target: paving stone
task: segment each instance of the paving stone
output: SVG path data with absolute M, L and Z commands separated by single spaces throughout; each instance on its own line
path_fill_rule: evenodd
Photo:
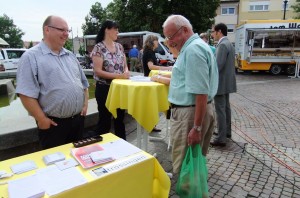
M 248 195 L 248 196 L 252 197 L 250 196 L 255 197 L 259 197 L 259 192 L 253 190 L 249 192 Z

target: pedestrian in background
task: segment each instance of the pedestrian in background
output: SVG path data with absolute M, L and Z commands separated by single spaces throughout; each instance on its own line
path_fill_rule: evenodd
M 149 76 L 150 70 L 172 70 L 172 66 L 165 67 L 163 66 L 159 66 L 158 63 L 157 59 L 155 55 L 155 51 L 154 51 L 158 46 L 158 37 L 154 35 L 149 35 L 146 39 L 144 44 L 143 51 L 143 62 L 144 72 L 144 76 Z
M 211 143 L 212 146 L 218 146 L 222 147 L 226 146 L 227 138 L 231 138 L 231 112 L 229 94 L 236 92 L 237 88 L 236 88 L 235 65 L 235 50 L 233 46 L 227 37 L 227 27 L 224 23 L 219 23 L 213 27 L 212 36 L 214 40 L 218 42 L 216 49 L 216 58 L 218 66 L 219 76 L 219 84 L 217 93 L 214 99 L 216 112 L 217 114 L 218 132 L 217 137 Z
M 132 50 L 131 48 L 128 54 L 130 61 L 130 67 L 131 69 L 129 70 L 133 71 L 137 71 L 137 67 L 138 61 L 139 52 L 136 45 L 133 45 Z
M 36 121 L 38 129 L 38 134 L 42 149 L 46 149 L 79 140 L 83 137 L 84 121 L 84 116 L 86 116 L 88 105 L 88 81 L 75 55 L 71 52 L 63 47 L 69 36 L 69 28 L 67 22 L 59 16 L 48 16 L 43 24 L 43 40 L 37 45 L 27 50 L 20 59 L 17 72 L 17 80 L 18 82 L 16 90 L 24 106 L 29 113 Z
M 96 81 L 96 86 L 95 95 L 98 106 L 99 118 L 98 126 L 98 130 L 99 134 L 109 133 L 111 129 L 111 121 L 112 115 L 106 107 L 105 105 L 111 82 L 114 79 L 129 79 L 130 75 L 127 67 L 126 56 L 124 52 L 123 46 L 119 43 L 115 42 L 118 36 L 118 24 L 114 21 L 106 20 L 102 25 L 97 35 L 96 40 L 96 44 L 93 49 L 91 55 L 94 67 L 94 78 Z M 125 124 L 124 123 L 125 110 L 117 109 L 117 118 L 113 118 L 114 124 L 115 134 L 119 137 L 126 140 Z
M 200 38 L 208 44 L 214 54 L 215 54 L 216 48 L 209 43 L 210 39 L 208 34 L 206 33 L 201 33 L 200 36 Z
M 180 15 L 172 15 L 167 18 L 163 25 L 163 32 L 167 40 L 168 46 L 176 49 L 179 54 L 173 67 L 171 80 L 170 82 L 168 99 L 171 104 L 172 111 L 171 118 L 171 131 L 172 157 L 173 173 L 179 173 L 183 161 L 189 144 L 190 145 L 200 144 L 202 148 L 202 154 L 206 157 L 210 140 L 214 129 L 215 115 L 212 103 L 212 100 L 217 90 L 218 82 L 218 70 L 215 58 L 212 52 L 206 43 L 200 38 L 198 34 L 194 34 L 192 26 L 186 18 Z

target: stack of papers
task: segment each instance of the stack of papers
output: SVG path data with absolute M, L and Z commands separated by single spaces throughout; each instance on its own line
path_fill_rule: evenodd
M 61 171 L 55 166 L 52 165 L 52 166 L 45 167 L 47 168 L 37 170 L 36 173 L 37 181 L 42 187 L 46 192 L 47 196 L 52 196 L 76 187 L 87 183 L 87 179 L 74 167 Z
M 130 80 L 134 82 L 151 82 L 151 78 L 150 77 L 140 76 L 134 76 L 130 77 Z
M 10 167 L 14 174 L 19 174 L 32 170 L 37 168 L 37 166 L 33 160 L 28 160 L 26 161 L 25 161 L 21 163 L 13 165 Z
M 32 175 L 27 177 L 10 181 L 8 183 L 8 189 L 9 197 L 12 198 L 39 198 L 44 196 L 45 195 L 45 191 L 40 184 L 37 179 L 36 175 Z
M 51 154 L 47 155 L 46 154 L 43 158 L 44 163 L 47 165 L 53 164 L 60 161 L 65 160 L 65 156 L 64 154 L 60 152 L 58 152 Z
M 97 152 L 92 152 L 90 155 L 91 158 L 93 162 L 98 163 L 96 164 L 101 164 L 109 162 L 115 160 L 109 152 L 105 151 L 95 151 Z
M 80 164 L 83 168 L 88 168 L 101 164 L 114 160 L 114 158 L 105 150 L 98 144 L 92 144 L 94 145 L 83 146 L 85 147 L 76 148 L 72 149 L 71 152 L 74 157 Z M 103 152 L 94 154 L 93 153 L 94 159 L 93 161 L 90 155 L 90 154 L 94 152 L 98 152 L 101 151 Z

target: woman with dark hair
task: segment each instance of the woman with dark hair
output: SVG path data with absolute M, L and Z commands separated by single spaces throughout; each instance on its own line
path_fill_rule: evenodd
M 154 49 L 155 50 L 158 46 L 158 37 L 154 35 L 149 35 L 146 39 L 144 44 L 143 51 L 143 62 L 144 72 L 144 76 L 149 76 L 150 70 L 171 70 L 172 68 L 172 66 L 164 67 L 166 66 L 158 66 L 157 58 L 156 58 Z
M 111 119 L 112 115 L 105 106 L 106 100 L 110 86 L 111 81 L 114 79 L 128 79 L 130 76 L 127 66 L 126 57 L 122 45 L 116 42 L 118 34 L 118 27 L 117 23 L 111 20 L 106 20 L 102 25 L 97 35 L 96 40 L 96 44 L 91 54 L 94 66 L 94 78 L 96 81 L 96 85 L 95 96 L 97 101 L 98 107 L 99 116 L 98 129 L 98 133 L 102 134 L 110 132 L 111 124 Z M 125 111 L 117 108 L 117 118 L 113 118 L 114 124 L 115 134 L 119 137 L 126 140 L 125 126 L 123 121 L 124 117 Z

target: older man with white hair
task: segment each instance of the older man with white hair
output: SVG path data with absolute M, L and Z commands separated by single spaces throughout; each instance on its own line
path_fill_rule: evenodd
M 172 71 L 172 75 L 169 90 L 168 100 L 170 101 L 172 109 L 171 124 L 172 137 L 171 141 L 172 145 L 172 153 L 173 173 L 179 173 L 188 145 L 200 144 L 202 148 L 202 152 L 204 156 L 207 154 L 209 143 L 214 129 L 215 115 L 213 107 L 211 103 L 217 91 L 218 83 L 218 70 L 215 58 L 209 47 L 199 36 L 193 32 L 192 24 L 186 18 L 180 15 L 172 15 L 167 18 L 163 25 L 163 32 L 167 40 L 167 44 L 180 52 Z

